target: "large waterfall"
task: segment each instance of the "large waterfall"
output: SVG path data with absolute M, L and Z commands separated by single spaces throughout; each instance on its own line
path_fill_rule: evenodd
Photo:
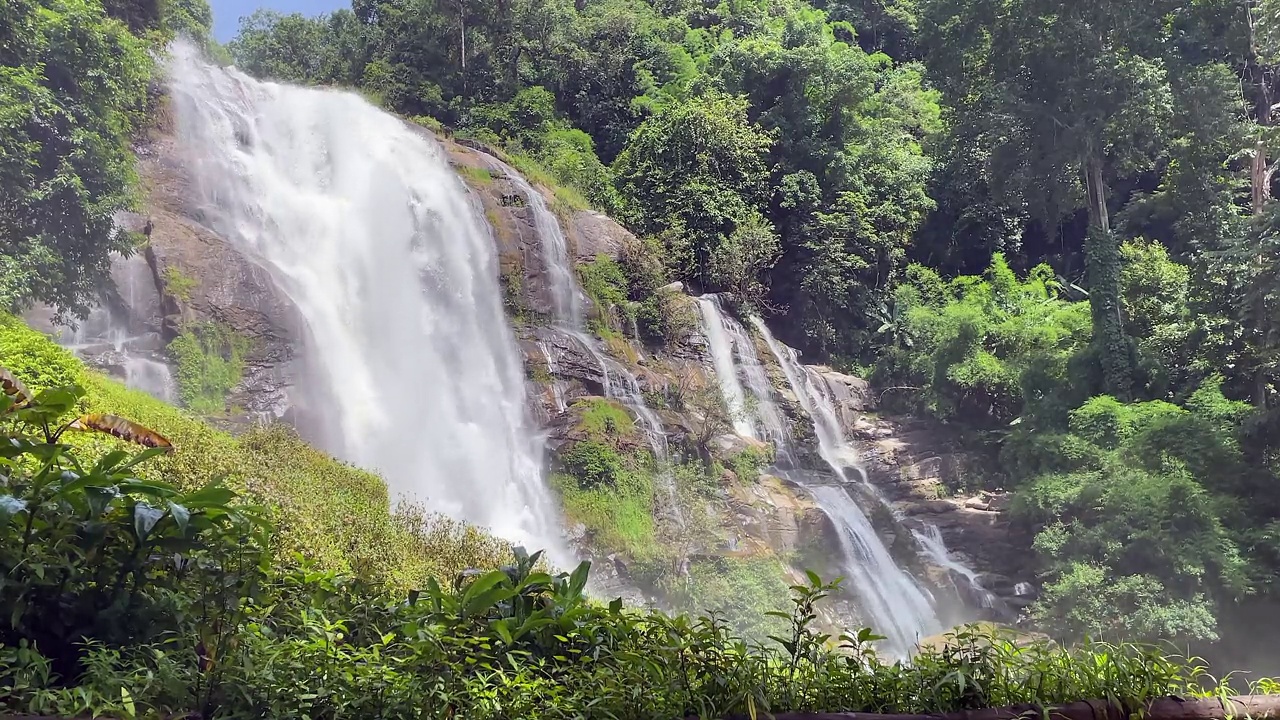
M 907 655 L 919 640 L 942 630 L 928 593 L 907 573 L 897 565 L 862 509 L 844 487 L 822 483 L 793 462 L 794 453 L 790 438 L 772 395 L 773 391 L 747 331 L 723 310 L 717 297 L 709 295 L 700 299 L 708 334 L 709 347 L 726 401 L 732 405 L 744 392 L 738 373 L 740 367 L 754 399 L 756 417 L 766 436 L 775 443 L 778 451 L 778 473 L 804 486 L 839 530 L 843 556 L 841 564 L 846 576 L 844 584 L 856 594 L 873 629 L 887 637 L 885 650 L 900 656 Z M 814 421 L 821 456 L 836 477 L 847 483 L 845 467 L 856 461 L 828 401 L 814 386 L 811 378 L 790 349 L 777 342 L 761 320 L 751 318 L 779 362 L 804 411 Z
M 259 82 L 237 71 L 207 65 L 190 45 L 175 46 L 170 67 L 179 138 L 205 222 L 267 270 L 304 317 L 310 337 L 305 352 L 311 375 L 306 394 L 326 401 L 312 413 L 331 452 L 384 475 L 395 494 L 424 500 L 430 507 L 487 527 L 504 537 L 539 547 L 559 547 L 560 530 L 555 505 L 541 479 L 542 448 L 525 410 L 521 359 L 501 306 L 495 247 L 487 227 L 437 143 L 351 93 Z

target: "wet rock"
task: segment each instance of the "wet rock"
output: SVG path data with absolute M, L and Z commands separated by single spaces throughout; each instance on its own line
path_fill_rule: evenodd
M 586 395 L 605 396 L 606 380 L 606 363 L 601 363 L 601 357 L 591 350 L 581 336 L 553 327 L 539 327 L 531 330 L 532 340 L 523 346 L 526 359 L 538 358 L 547 369 L 551 379 L 559 381 L 563 385 L 562 393 L 567 403 Z
M 918 502 L 908 503 L 901 506 L 902 512 L 908 516 L 937 515 L 941 515 L 955 512 L 958 508 L 954 502 L 947 500 L 924 500 Z
M 827 366 L 809 366 L 810 372 L 823 383 L 837 417 L 847 434 L 853 433 L 864 413 L 874 405 L 875 398 L 868 383 L 863 379 L 837 372 Z

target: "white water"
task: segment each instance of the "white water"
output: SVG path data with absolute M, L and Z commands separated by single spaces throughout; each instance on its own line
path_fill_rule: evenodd
M 113 356 L 107 361 L 120 369 L 126 387 L 145 392 L 165 402 L 174 403 L 177 399 L 176 389 L 169 366 L 145 347 L 158 347 L 161 341 L 153 334 L 130 335 L 127 329 L 113 319 L 109 311 L 100 306 L 93 309 L 87 318 L 74 328 L 61 328 L 61 339 L 63 346 L 82 357 L 92 356 L 108 348 Z
M 734 360 L 734 351 L 724 320 L 725 314 L 716 295 L 708 294 L 696 298 L 703 321 L 703 326 L 709 343 L 714 368 L 723 397 L 728 407 L 735 431 L 740 436 L 758 439 L 754 425 L 748 414 L 745 396 Z
M 949 571 L 953 578 L 957 575 L 963 578 L 968 587 L 965 597 L 977 598 L 983 608 L 991 608 L 995 602 L 994 596 L 979 584 L 977 573 L 953 558 L 937 526 L 928 523 L 923 532 L 913 529 L 912 534 L 927 556 L 934 564 Z
M 205 222 L 265 268 L 302 313 L 311 337 L 307 365 L 320 368 L 308 389 L 328 402 L 317 418 L 336 455 L 380 472 L 396 495 L 424 499 L 431 508 L 488 527 L 503 537 L 557 553 L 562 545 L 558 517 L 541 477 L 542 447 L 526 415 L 520 354 L 502 311 L 495 249 L 488 228 L 435 142 L 351 93 L 261 83 L 235 70 L 208 66 L 191 46 L 180 42 L 173 49 L 170 71 L 181 144 Z
M 928 593 L 895 562 L 863 511 L 844 487 L 814 484 L 802 472 L 788 475 L 806 487 L 839 530 L 845 556 L 843 564 L 853 591 L 857 594 L 874 630 L 887 637 L 887 650 L 901 656 L 907 655 L 921 638 L 936 634 L 943 629 Z M 777 359 L 804 411 L 812 418 L 818 438 L 820 455 L 838 477 L 847 482 L 846 468 L 857 465 L 857 455 L 844 437 L 833 408 L 823 395 L 816 390 L 806 369 L 800 365 L 794 351 L 778 342 L 758 316 L 751 319 Z
M 532 212 L 542 251 L 542 258 L 550 284 L 555 322 L 561 332 L 577 341 L 592 357 L 600 368 L 605 396 L 622 402 L 638 419 L 659 468 L 658 481 L 666 496 L 672 516 L 681 528 L 685 523 L 674 480 L 669 468 L 669 445 L 661 420 L 645 401 L 637 377 L 622 364 L 606 356 L 599 341 L 585 333 L 584 295 L 575 274 L 568 250 L 568 243 L 558 219 L 547 205 L 544 197 L 515 170 L 495 158 L 494 162 L 525 197 Z M 554 367 L 554 360 L 549 357 L 549 365 Z

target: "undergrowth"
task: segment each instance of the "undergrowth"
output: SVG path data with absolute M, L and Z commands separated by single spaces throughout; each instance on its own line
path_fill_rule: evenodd
M 185 326 L 180 335 L 170 342 L 168 349 L 177 367 L 176 376 L 179 393 L 184 405 L 195 412 L 203 414 L 213 414 L 225 411 L 227 395 L 241 380 L 244 369 L 244 359 L 249 350 L 249 341 L 227 327 L 214 322 Z
M 818 606 L 837 586 L 809 573 L 806 582 L 790 587 L 790 610 L 766 614 L 769 640 L 748 643 L 730 629 L 729 615 L 760 611 L 781 588 L 769 559 L 706 561 L 722 564 L 694 574 L 694 591 L 737 598 L 724 614 L 672 615 L 591 601 L 585 594 L 590 565 L 553 576 L 521 549 L 501 568 L 496 552 L 470 558 L 471 532 L 399 515 L 382 539 L 404 535 L 438 565 L 408 586 L 376 576 L 388 560 L 376 542 L 350 554 L 341 573 L 300 557 L 282 558 L 279 540 L 312 517 L 257 506 L 258 483 L 275 476 L 239 477 L 243 490 L 224 482 L 208 463 L 192 474 L 188 433 L 165 435 L 142 422 L 171 419 L 138 401 L 129 420 L 84 414 L 101 388 L 49 385 L 28 392 L 8 371 L 0 373 L 0 695 L 0 712 L 93 717 L 326 718 L 714 718 L 789 710 L 918 713 L 1096 698 L 1135 703 L 1161 696 L 1227 693 L 1197 665 L 1144 646 L 1091 643 L 1067 649 L 1044 643 L 1022 644 L 998 632 L 961 631 L 906 663 L 881 660 L 871 630 L 831 637 L 815 628 Z M 273 488 L 291 494 L 312 474 L 341 468 L 291 442 L 289 435 L 259 435 L 244 446 L 215 433 L 206 437 L 234 467 L 261 452 L 298 474 Z M 0 348 L 26 343 L 76 379 L 103 382 L 6 324 Z M 374 524 L 354 527 L 349 543 L 381 530 Z

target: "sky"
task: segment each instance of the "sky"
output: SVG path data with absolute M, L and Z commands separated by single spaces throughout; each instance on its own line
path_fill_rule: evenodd
M 298 12 L 309 15 L 321 14 L 343 7 L 349 7 L 349 0 L 209 0 L 214 16 L 214 35 L 218 41 L 225 42 L 233 38 L 239 26 L 239 19 L 252 13 L 261 6 L 284 13 Z

